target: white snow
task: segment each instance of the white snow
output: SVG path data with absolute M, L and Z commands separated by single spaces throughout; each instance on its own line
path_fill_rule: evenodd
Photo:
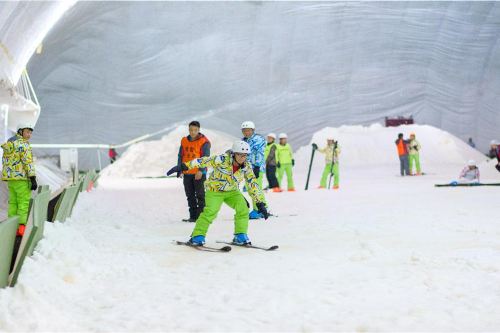
M 467 159 L 481 157 L 448 134 L 428 127 L 385 129 L 376 126 L 371 128 L 345 127 L 320 131 L 312 137 L 320 145 L 329 131 L 337 135 L 343 149 L 340 191 L 317 189 L 322 164 L 314 166 L 311 190 L 303 191 L 311 147 L 300 148 L 296 156 L 297 192 L 269 193 L 267 197 L 272 211 L 280 217 L 263 221 L 250 221 L 249 236 L 256 245 L 280 244 L 280 250 L 272 252 L 235 248 L 228 254 L 204 253 L 172 244 L 173 240 L 186 240 L 194 225 L 180 222 L 188 212 L 181 180 L 175 179 L 134 179 L 103 177 L 96 191 L 81 194 L 72 218 L 65 224 L 47 224 L 45 237 L 39 244 L 34 256 L 28 258 L 16 288 L 0 290 L 0 331 L 360 331 L 496 331 L 500 325 L 500 223 L 497 214 L 498 187 L 436 188 L 432 184 L 448 181 L 456 176 Z M 400 177 L 394 138 L 399 130 L 414 130 L 421 142 L 423 167 L 430 174 L 420 177 Z M 232 235 L 232 211 L 225 206 L 209 230 L 207 240 L 212 246 L 216 240 L 229 240 Z M 450 155 L 451 165 L 438 153 Z M 500 173 L 492 174 L 491 180 L 498 182 Z

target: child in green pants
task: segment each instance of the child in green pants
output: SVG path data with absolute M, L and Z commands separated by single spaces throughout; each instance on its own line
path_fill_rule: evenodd
M 332 138 L 327 138 L 327 147 L 319 149 L 317 145 L 313 143 L 313 147 L 318 150 L 318 152 L 325 154 L 325 166 L 322 175 L 319 188 L 323 189 L 327 187 L 327 176 L 332 175 L 334 179 L 333 189 L 339 189 L 339 159 L 340 149 L 337 142 Z
M 246 159 L 250 151 L 250 146 L 245 141 L 236 141 L 233 145 L 232 149 L 224 154 L 215 156 L 198 158 L 174 167 L 167 172 L 167 176 L 175 172 L 187 170 L 194 168 L 201 168 L 210 167 L 214 169 L 205 183 L 205 207 L 197 220 L 189 241 L 192 245 L 199 246 L 205 244 L 205 237 L 209 227 L 212 222 L 216 217 L 223 203 L 225 203 L 235 210 L 235 220 L 234 237 L 233 242 L 240 245 L 251 244 L 247 234 L 249 217 L 249 208 L 243 195 L 239 190 L 239 183 L 245 181 L 248 192 L 257 205 L 259 213 L 263 215 L 266 220 L 269 216 L 264 202 L 264 197 L 258 183 L 250 164 Z
M 292 169 L 295 163 L 293 156 L 293 152 L 291 146 L 287 142 L 287 138 L 288 138 L 286 133 L 279 133 L 279 143 L 276 151 L 278 163 L 277 164 L 277 179 L 281 189 L 283 188 L 282 183 L 282 179 L 284 174 L 286 173 L 287 179 L 287 187 L 288 191 L 295 191 L 294 186 Z

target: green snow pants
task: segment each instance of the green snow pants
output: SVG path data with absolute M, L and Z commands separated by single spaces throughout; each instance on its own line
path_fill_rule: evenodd
M 281 189 L 282 188 L 283 188 L 282 184 L 282 180 L 284 173 L 286 173 L 287 179 L 287 189 L 289 190 L 294 189 L 293 175 L 292 172 L 292 164 L 281 164 L 281 165 L 277 170 L 277 179 Z
M 205 236 L 211 223 L 217 216 L 222 204 L 225 203 L 235 210 L 234 221 L 235 225 L 234 234 L 243 233 L 247 233 L 249 217 L 249 210 L 245 199 L 243 195 L 240 191 L 219 192 L 207 191 L 205 195 L 205 206 L 203 211 L 198 218 L 194 229 L 191 236 L 194 237 L 200 235 Z
M 325 165 L 320 182 L 320 186 L 326 188 L 328 184 L 327 183 L 327 179 L 330 174 L 330 170 L 332 170 L 333 175 L 334 179 L 334 183 L 333 186 L 338 186 L 339 184 L 339 168 L 338 163 L 335 163 L 332 168 L 331 164 L 329 163 Z
M 409 166 L 410 174 L 414 173 L 413 172 L 413 163 L 415 163 L 416 171 L 417 174 L 421 173 L 421 170 L 419 158 L 419 154 L 409 154 Z
M 19 224 L 26 224 L 29 210 L 29 205 L 31 197 L 31 184 L 29 180 L 8 180 L 9 195 L 8 206 L 8 217 L 19 216 Z

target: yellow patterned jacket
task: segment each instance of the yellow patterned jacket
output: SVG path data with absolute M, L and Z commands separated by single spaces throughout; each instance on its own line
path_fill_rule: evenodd
M 26 180 L 30 177 L 35 175 L 35 169 L 33 163 L 32 152 L 31 147 L 28 141 L 24 139 L 19 135 L 17 134 L 1 145 L 3 150 L 2 165 L 2 180 L 6 181 L 11 180 Z
M 233 160 L 232 153 L 228 152 L 224 154 L 207 157 L 203 157 L 189 161 L 185 164 L 189 169 L 194 168 L 202 168 L 209 167 L 213 168 L 205 184 L 205 190 L 216 192 L 225 192 L 239 190 L 239 186 L 240 182 L 245 181 L 248 192 L 252 198 L 257 202 L 264 202 L 264 197 L 258 185 L 250 163 L 246 160 L 243 167 L 239 168 L 236 172 L 233 173 Z

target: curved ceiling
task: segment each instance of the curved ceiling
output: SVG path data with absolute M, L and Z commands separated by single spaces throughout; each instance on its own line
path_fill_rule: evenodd
M 37 142 L 78 142 L 115 143 L 180 122 L 202 117 L 202 125 L 239 135 L 239 122 L 249 119 L 256 121 L 259 133 L 287 131 L 293 145 L 307 143 L 313 132 L 323 127 L 347 124 L 366 124 L 381 120 L 386 116 L 413 115 L 417 122 L 435 125 L 464 138 L 471 136 L 482 146 L 498 134 L 500 119 L 497 109 L 500 87 L 500 51 L 498 45 L 500 26 L 500 5 L 493 2 L 165 2 L 81 2 L 68 11 L 44 40 L 44 52 L 30 60 L 30 71 L 43 111 L 38 123 Z

